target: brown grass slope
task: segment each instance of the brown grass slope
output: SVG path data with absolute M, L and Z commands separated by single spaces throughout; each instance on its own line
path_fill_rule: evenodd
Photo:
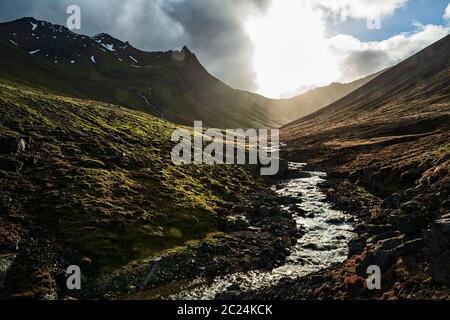
M 315 113 L 290 124 L 282 128 L 282 136 L 296 152 L 297 156 L 306 161 L 309 157 L 313 163 L 341 165 L 343 170 L 352 170 L 368 165 L 378 159 L 384 164 L 394 164 L 402 159 L 409 161 L 425 152 L 444 146 L 448 150 L 450 115 L 450 55 L 450 35 L 439 41 L 382 74 L 364 86 L 338 101 Z
M 385 71 L 384 70 L 368 76 L 364 78 L 348 83 L 333 83 L 327 86 L 315 88 L 305 93 L 286 100 L 280 100 L 274 110 L 287 119 L 298 119 L 313 113 L 344 97 L 377 77 Z

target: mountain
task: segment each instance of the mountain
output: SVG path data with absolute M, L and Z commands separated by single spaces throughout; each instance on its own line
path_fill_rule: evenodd
M 450 96 L 450 80 L 449 76 L 450 58 L 448 54 L 450 47 L 450 35 L 439 41 L 396 66 L 386 71 L 365 85 L 343 98 L 312 114 L 287 125 L 282 128 L 282 136 L 292 146 L 307 150 L 305 157 L 313 153 L 316 162 L 332 162 L 349 164 L 364 161 L 373 162 L 379 152 L 387 146 L 401 145 L 408 146 L 403 142 L 415 142 L 415 148 L 407 148 L 394 156 L 403 157 L 410 162 L 421 152 L 431 152 L 436 147 L 441 147 L 440 142 L 445 141 L 449 134 L 450 114 L 449 100 Z M 393 164 L 397 161 L 392 158 L 384 160 Z
M 24 18 L 11 22 L 0 24 L 1 58 L 1 76 L 14 82 L 44 88 L 55 93 L 63 94 L 115 104 L 146 112 L 181 124 L 192 125 L 194 120 L 203 120 L 206 125 L 217 127 L 276 127 L 287 121 L 274 116 L 268 119 L 266 111 L 272 101 L 254 94 L 232 89 L 209 74 L 200 63 L 195 55 L 186 47 L 178 51 L 158 52 L 146 52 L 136 49 L 128 43 L 116 39 L 104 33 L 91 37 L 76 34 L 64 27 L 31 18 Z
M 255 94 L 231 88 L 208 73 L 194 54 L 186 46 L 179 51 L 157 52 L 145 52 L 137 49 L 129 44 L 104 33 L 90 37 L 73 33 L 67 28 L 31 18 L 23 18 L 18 20 L 0 24 L 0 77 L 4 80 L 46 90 L 53 93 L 110 103 L 146 112 L 179 124 L 192 125 L 194 120 L 203 120 L 206 126 L 228 128 L 271 127 L 279 127 L 302 116 L 312 112 L 345 95 L 371 79 L 371 77 L 349 84 L 334 84 L 288 100 L 274 100 Z
M 411 167 L 423 166 L 416 174 L 418 176 L 430 166 L 440 165 L 448 156 L 450 116 L 450 80 L 449 76 L 450 58 L 448 54 L 450 47 L 450 35 L 387 71 L 357 90 L 321 110 L 283 127 L 282 136 L 295 151 L 300 158 L 319 164 L 332 164 L 347 172 L 356 171 L 365 167 L 370 167 L 375 171 L 385 168 L 381 173 L 389 182 L 382 186 L 376 178 L 377 185 L 371 185 L 372 189 L 381 194 L 386 194 L 395 189 L 408 186 L 415 181 L 405 180 L 405 184 L 401 182 L 400 176 Z M 436 162 L 425 164 L 422 160 L 430 158 Z
M 349 83 L 333 83 L 327 86 L 315 88 L 307 92 L 292 98 L 280 100 L 275 111 L 287 119 L 292 119 L 296 120 L 315 112 L 344 97 L 377 77 L 385 71 L 385 70 L 379 72 Z

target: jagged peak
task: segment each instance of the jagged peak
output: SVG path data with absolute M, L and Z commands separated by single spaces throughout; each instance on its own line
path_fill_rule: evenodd
M 40 21 L 33 17 L 24 17 L 11 21 L 12 23 L 17 22 L 40 22 Z
M 192 54 L 193 52 L 186 46 L 188 45 L 184 45 L 181 50 L 187 53 L 188 53 Z

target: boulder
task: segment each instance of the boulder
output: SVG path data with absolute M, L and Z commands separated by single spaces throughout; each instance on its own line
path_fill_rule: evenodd
M 282 179 L 286 177 L 288 175 L 289 171 L 289 162 L 285 160 L 280 159 L 279 162 L 279 169 L 277 175 L 276 173 L 276 178 Z
M 402 173 L 400 177 L 400 182 L 404 185 L 413 185 L 419 179 L 420 179 L 422 172 L 415 168 L 412 168 Z
M 12 172 L 19 172 L 23 167 L 24 163 L 13 156 L 0 156 L 0 170 Z
M 0 255 L 0 290 L 4 287 L 7 274 L 14 261 L 16 257 L 17 256 L 13 254 L 9 254 L 7 255 Z
M 384 240 L 378 241 L 375 246 L 375 250 L 379 251 L 380 250 L 391 250 L 402 245 L 405 238 L 404 234 L 400 236 Z
M 435 281 L 450 286 L 450 214 L 449 214 L 433 222 L 429 230 L 425 234 L 425 248 L 424 250 L 425 258 L 428 264 L 430 274 Z
M 392 195 L 385 198 L 385 199 L 380 206 L 381 209 L 396 209 L 400 208 L 401 205 L 404 200 L 404 198 L 402 195 L 398 194 L 394 194 Z
M 391 216 L 390 218 L 393 223 L 398 230 L 402 233 L 408 235 L 413 235 L 421 233 L 425 229 L 426 229 L 430 221 L 426 214 L 421 212 L 415 212 L 417 213 L 402 214 L 395 216 Z
M 422 206 L 421 205 L 418 201 L 414 200 L 411 200 L 401 205 L 400 208 L 402 212 L 408 214 L 412 213 L 416 213 L 420 211 Z
M 270 208 L 266 206 L 260 206 L 257 210 L 257 214 L 260 216 L 265 217 L 270 216 Z
M 450 199 L 447 199 L 443 201 L 441 206 L 443 209 L 450 210 Z
M 27 146 L 25 139 L 21 138 L 9 137 L 0 137 L 0 154 L 9 154 L 14 153 L 12 154 L 20 153 L 25 151 Z
M 289 205 L 302 202 L 301 201 L 301 199 L 297 199 L 293 197 L 289 196 L 284 196 L 286 197 L 282 197 L 279 199 L 279 203 L 283 205 Z
M 111 162 L 117 165 L 123 164 L 125 161 L 127 156 L 125 152 L 118 152 L 118 153 L 112 156 L 111 157 Z

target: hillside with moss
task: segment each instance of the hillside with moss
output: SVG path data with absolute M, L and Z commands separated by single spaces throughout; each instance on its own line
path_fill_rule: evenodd
M 195 239 L 201 239 L 218 229 L 218 208 L 231 201 L 237 201 L 256 185 L 255 177 L 250 169 L 234 166 L 174 166 L 171 160 L 171 150 L 174 145 L 170 138 L 175 125 L 144 113 L 102 103 L 51 95 L 25 87 L 1 83 L 0 88 L 0 142 L 1 147 L 0 176 L 0 256 L 16 258 L 11 268 L 14 275 L 8 295 L 42 297 L 42 290 L 52 283 L 54 274 L 64 265 L 89 262 L 96 271 L 111 271 L 133 260 L 143 258 Z M 39 288 L 40 292 L 33 292 L 34 288 Z M 38 283 L 31 287 L 30 283 Z

